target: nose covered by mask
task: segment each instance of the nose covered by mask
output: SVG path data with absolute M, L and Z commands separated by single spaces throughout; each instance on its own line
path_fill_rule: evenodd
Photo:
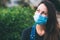
M 41 13 L 36 13 L 33 17 L 36 24 L 45 25 L 47 22 L 48 17 L 44 15 L 39 14 Z

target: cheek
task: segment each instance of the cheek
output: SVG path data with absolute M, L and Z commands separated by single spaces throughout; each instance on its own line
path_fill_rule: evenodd
M 39 15 L 41 14 L 37 12 L 36 11 L 34 15 Z
M 42 16 L 47 16 L 44 14 L 42 14 Z

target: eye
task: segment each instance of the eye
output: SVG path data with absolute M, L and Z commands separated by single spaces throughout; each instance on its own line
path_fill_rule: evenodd
M 41 12 L 44 13 L 44 12 L 45 11 Z
M 43 11 L 41 14 L 43 14 L 47 15 L 48 14 Z
M 35 10 L 39 12 L 40 12 L 40 9 Z

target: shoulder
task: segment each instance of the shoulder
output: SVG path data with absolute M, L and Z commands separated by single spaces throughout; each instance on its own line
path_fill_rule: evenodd
M 25 34 L 26 33 L 30 33 L 31 32 L 31 28 L 33 27 L 29 27 L 25 29 L 24 29 L 22 33 Z
M 30 28 L 27 28 L 23 30 L 21 40 L 29 40 L 29 38 L 31 30 L 32 27 L 28 27 Z

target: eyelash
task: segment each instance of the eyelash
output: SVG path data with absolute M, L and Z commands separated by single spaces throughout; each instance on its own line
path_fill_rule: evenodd
M 44 13 L 44 11 L 40 14 L 44 14 L 47 15 L 47 13 Z

